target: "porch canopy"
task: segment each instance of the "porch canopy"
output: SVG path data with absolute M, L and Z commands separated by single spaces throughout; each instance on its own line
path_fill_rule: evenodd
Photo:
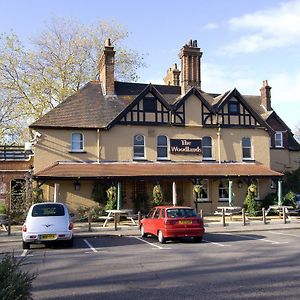
M 93 162 L 89 163 L 85 162 L 58 162 L 51 166 L 34 174 L 34 177 L 41 179 L 45 179 L 58 178 L 62 179 L 75 178 L 87 179 L 92 178 L 112 178 L 145 177 L 174 177 L 178 178 L 189 177 L 203 177 L 207 178 L 220 177 L 242 177 L 271 178 L 284 176 L 282 174 L 272 170 L 262 165 L 253 163 L 209 163 L 187 162 L 105 162 L 97 163 Z

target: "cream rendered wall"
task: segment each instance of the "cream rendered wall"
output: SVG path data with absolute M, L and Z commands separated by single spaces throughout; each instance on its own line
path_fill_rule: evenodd
M 192 95 L 185 101 L 185 121 L 187 126 L 199 126 L 203 124 L 201 124 L 202 108 L 201 101 L 196 96 Z
M 39 129 L 38 132 L 41 133 L 41 137 L 39 138 L 38 142 L 35 146 L 35 150 L 34 169 L 35 173 L 51 165 L 57 161 L 78 161 L 97 160 L 97 130 L 83 130 L 55 129 Z M 83 133 L 84 137 L 84 153 L 71 153 L 71 134 L 76 132 Z
M 270 167 L 270 163 L 269 138 L 268 134 L 265 130 L 261 129 L 256 129 L 223 128 L 221 131 L 221 161 L 225 160 L 242 161 L 242 137 L 250 137 L 251 139 L 253 158 L 255 161 L 261 163 L 267 167 Z

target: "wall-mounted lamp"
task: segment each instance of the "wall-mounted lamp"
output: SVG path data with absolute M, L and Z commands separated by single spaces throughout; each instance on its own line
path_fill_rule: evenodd
M 242 188 L 243 182 L 240 180 L 238 180 L 237 185 L 238 183 L 238 188 Z
M 276 185 L 273 179 L 271 182 L 271 186 L 270 187 L 271 189 L 275 189 Z
M 80 190 L 80 186 L 81 186 L 78 180 L 75 182 L 74 183 L 74 187 L 75 191 L 79 191 Z

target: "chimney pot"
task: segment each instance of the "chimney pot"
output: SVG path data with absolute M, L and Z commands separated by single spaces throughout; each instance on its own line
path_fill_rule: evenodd
M 197 40 L 190 40 L 188 46 L 187 44 L 182 47 L 179 54 L 179 57 L 181 61 L 181 94 L 183 95 L 193 86 L 201 88 L 201 59 L 202 53 L 197 45 Z
M 115 53 L 114 48 L 111 44 L 111 40 L 109 38 L 105 40 L 104 49 L 100 57 L 99 62 L 98 68 L 99 70 L 99 77 L 102 87 L 104 96 L 105 95 L 114 95 L 115 93 L 115 87 L 114 70 L 114 66 L 115 60 L 114 59 Z
M 268 84 L 268 82 L 267 80 L 263 80 L 263 85 L 261 89 L 260 88 L 261 96 L 261 103 L 267 111 L 272 111 L 271 102 L 271 88 Z

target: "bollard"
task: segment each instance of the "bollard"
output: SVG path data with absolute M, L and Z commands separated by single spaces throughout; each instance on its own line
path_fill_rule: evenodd
M 91 222 L 92 220 L 92 216 L 89 212 L 88 217 L 88 231 L 91 232 L 92 230 Z
M 286 218 L 286 210 L 287 209 L 283 208 L 283 223 L 286 224 L 287 223 Z
M 225 210 L 226 209 L 222 208 L 222 223 L 224 228 L 226 225 L 225 214 Z
M 245 208 L 242 208 L 242 217 L 243 225 L 245 226 L 246 225 L 246 221 Z
M 116 213 L 114 215 L 114 227 L 116 232 L 118 230 L 117 226 L 119 217 L 119 215 L 120 214 Z
M 7 233 L 9 237 L 11 234 L 11 215 L 9 211 L 8 218 Z
M 202 208 L 200 211 L 200 216 L 202 220 L 203 224 L 204 223 L 204 219 L 203 210 Z
M 142 212 L 138 211 L 138 226 L 140 226 L 141 222 L 141 213 Z
M 268 223 L 266 221 L 266 217 L 265 208 L 262 208 L 262 212 L 263 224 L 264 224 Z

